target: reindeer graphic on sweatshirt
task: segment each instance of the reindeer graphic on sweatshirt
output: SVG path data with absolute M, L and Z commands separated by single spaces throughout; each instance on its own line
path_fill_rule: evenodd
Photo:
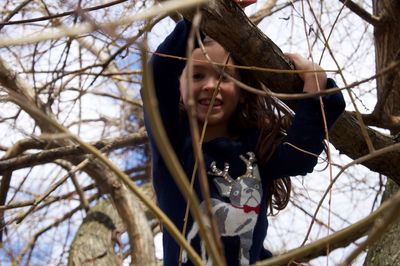
M 239 260 L 240 265 L 249 265 L 249 252 L 252 245 L 253 232 L 259 212 L 262 195 L 261 181 L 254 153 L 248 152 L 248 160 L 245 156 L 240 155 L 241 160 L 246 164 L 246 171 L 243 175 L 233 179 L 229 174 L 229 164 L 225 163 L 224 170 L 218 169 L 215 162 L 212 161 L 210 174 L 216 177 L 214 182 L 221 196 L 230 198 L 230 204 L 214 198 L 211 198 L 212 210 L 212 214 L 216 220 L 219 232 L 223 236 L 239 236 L 240 241 Z M 199 229 L 198 225 L 195 221 L 187 235 L 187 239 L 190 245 L 192 240 L 197 234 Z M 206 253 L 204 243 L 205 242 L 201 241 L 201 256 L 206 265 L 212 265 L 211 258 L 206 259 Z M 187 262 L 187 254 L 184 250 L 182 253 L 182 263 Z M 204 211 L 205 206 L 204 200 L 199 207 Z M 204 219 L 207 227 L 211 227 L 205 218 Z

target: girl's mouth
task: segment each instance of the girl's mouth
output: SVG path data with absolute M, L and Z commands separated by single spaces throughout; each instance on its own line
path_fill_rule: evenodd
M 211 99 L 201 99 L 197 102 L 201 105 L 205 106 L 209 106 L 211 103 Z M 220 106 L 222 105 L 222 101 L 218 99 L 215 99 L 213 106 L 218 107 L 216 106 Z

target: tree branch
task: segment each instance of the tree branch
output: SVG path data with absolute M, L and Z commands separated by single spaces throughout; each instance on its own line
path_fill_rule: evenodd
M 0 160 L 0 173 L 3 173 L 5 171 L 12 171 L 23 168 L 42 164 L 52 162 L 57 159 L 65 158 L 71 156 L 82 155 L 86 154 L 84 150 L 78 145 L 69 145 L 71 146 L 66 146 L 43 151 L 35 154 L 23 155 L 16 157 L 10 159 Z M 111 151 L 117 149 L 125 147 L 129 147 L 141 145 L 147 143 L 147 135 L 145 131 L 141 129 L 136 133 L 131 134 L 126 136 L 105 140 L 101 140 L 93 144 L 97 149 L 103 149 L 105 146 L 107 151 Z
M 331 141 L 339 151 L 353 159 L 356 159 L 364 155 L 366 155 L 368 150 L 357 121 L 353 114 L 349 112 L 345 112 L 338 120 L 332 128 L 330 134 Z M 400 151 L 397 150 L 361 163 L 371 170 L 380 173 L 393 179 L 398 184 L 400 184 L 400 177 L 398 174 L 400 171 Z M 370 128 L 366 129 L 376 150 L 398 143 L 395 139 Z
M 244 12 L 234 1 L 228 0 L 223 0 L 219 1 L 210 1 L 209 5 L 203 6 L 200 9 L 202 16 L 201 29 L 208 35 L 217 41 L 230 52 L 235 60 L 239 63 L 248 66 L 253 66 L 267 68 L 293 70 L 294 66 L 290 62 L 284 55 L 280 48 L 253 24 Z M 303 82 L 298 75 L 284 73 L 255 71 L 254 74 L 260 81 L 270 89 L 274 91 L 291 93 L 296 92 L 302 92 Z M 191 10 L 190 12 L 182 12 L 185 17 L 191 20 L 194 14 Z
M 76 12 L 74 9 L 73 11 L 69 11 L 62 13 L 49 16 L 45 16 L 31 19 L 20 20 L 14 21 L 8 21 L 11 17 L 9 16 L 10 18 L 7 17 L 3 22 L 0 22 L 0 29 L 5 26 L 10 25 L 22 24 L 34 22 L 44 21 L 62 17 L 72 15 Z M 83 8 L 82 11 L 84 12 L 88 12 L 97 10 L 105 8 L 122 3 L 128 1 L 126 0 L 118 0 L 112 2 L 92 7 L 88 8 Z M 32 0 L 28 0 L 24 2 L 29 2 Z M 20 6 L 24 4 L 23 2 Z M 21 9 L 20 7 L 18 10 Z
M 258 25 L 265 17 L 270 15 L 272 10 L 276 5 L 277 0 L 268 0 L 258 11 L 250 16 L 250 20 L 256 25 Z M 289 5 L 292 3 L 289 3 L 285 5 Z
M 11 158 L 17 156 L 25 151 L 29 149 L 42 147 L 43 143 L 39 141 L 31 139 L 25 139 L 19 141 L 10 148 L 3 157 L 2 159 L 6 159 Z M 4 172 L 0 171 L 2 177 L 0 187 L 0 206 L 5 204 L 10 186 L 12 174 L 10 171 Z M 5 225 L 4 216 L 4 210 L 0 209 L 0 243 L 2 242 L 3 230 Z
M 29 3 L 33 1 L 31 0 L 25 0 L 25 1 L 19 4 L 14 10 L 10 12 L 4 20 L 3 22 L 0 22 L 0 31 L 6 24 L 4 23 L 6 23 L 15 15 L 24 7 Z
M 352 1 L 350 0 L 338 0 L 341 2 L 347 7 L 354 13 L 367 22 L 376 27 L 377 26 L 379 26 L 381 22 L 380 18 L 375 16 L 368 12 L 360 6 Z

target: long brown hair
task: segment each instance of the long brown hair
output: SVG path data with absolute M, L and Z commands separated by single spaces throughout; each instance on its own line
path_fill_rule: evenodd
M 276 148 L 282 140 L 286 133 L 289 123 L 291 119 L 291 115 L 279 101 L 268 96 L 261 96 L 242 90 L 244 101 L 239 104 L 235 113 L 231 119 L 230 130 L 239 134 L 245 130 L 254 129 L 260 131 L 255 152 L 259 163 L 264 164 L 269 160 Z M 291 181 L 289 177 L 278 179 L 269 179 L 267 185 L 267 203 L 270 209 L 270 213 L 274 214 L 273 209 L 280 210 L 285 208 L 289 202 L 291 187 Z M 255 78 L 251 72 L 244 70 L 239 70 L 240 78 L 241 82 L 251 87 L 261 89 L 261 83 Z
M 280 102 L 270 97 L 264 97 L 242 90 L 243 101 L 239 103 L 233 116 L 231 117 L 228 130 L 235 135 L 239 135 L 243 132 L 249 130 L 257 130 L 260 132 L 255 152 L 259 163 L 264 164 L 268 161 L 279 144 L 285 135 L 291 118 L 289 114 Z M 285 208 L 289 202 L 291 187 L 291 181 L 289 177 L 278 179 L 268 179 L 267 186 L 267 204 L 270 209 L 270 213 L 274 215 L 273 209 L 280 210 Z M 249 86 L 260 89 L 262 88 L 261 84 L 250 71 L 239 69 L 240 81 Z M 214 42 L 216 42 L 207 36 L 203 43 L 206 46 Z M 184 108 L 180 105 L 180 111 L 181 115 L 186 115 Z M 233 57 L 233 62 L 241 62 Z

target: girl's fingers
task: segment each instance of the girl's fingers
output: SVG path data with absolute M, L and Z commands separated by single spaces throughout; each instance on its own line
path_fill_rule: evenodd
M 286 56 L 292 61 L 295 66 L 296 70 L 302 70 L 310 72 L 299 73 L 300 78 L 304 80 L 305 86 L 303 91 L 308 92 L 315 92 L 325 88 L 327 77 L 325 72 L 321 72 L 322 68 L 318 65 L 307 59 L 298 54 L 290 53 L 285 53 Z M 315 72 L 316 69 L 319 72 Z

